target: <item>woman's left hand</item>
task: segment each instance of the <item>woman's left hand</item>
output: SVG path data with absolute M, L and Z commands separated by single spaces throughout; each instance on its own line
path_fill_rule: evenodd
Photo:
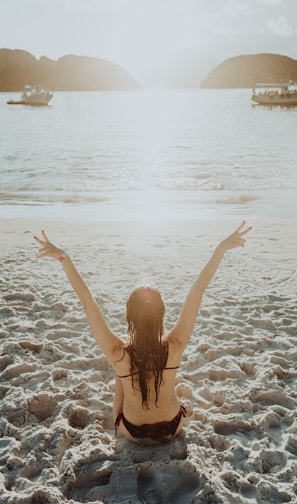
M 34 238 L 38 243 L 41 247 L 37 256 L 37 258 L 50 257 L 54 258 L 55 259 L 60 260 L 61 256 L 65 251 L 57 246 L 50 242 L 44 230 L 41 231 L 41 232 L 43 239 L 38 238 L 40 237 L 34 236 Z

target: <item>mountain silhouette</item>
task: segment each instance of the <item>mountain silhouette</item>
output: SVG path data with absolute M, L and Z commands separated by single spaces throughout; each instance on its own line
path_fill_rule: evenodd
M 38 60 L 30 53 L 22 50 L 0 49 L 0 92 L 20 91 L 26 85 L 33 85 L 37 84 L 42 87 L 50 89 L 54 91 L 85 91 L 108 90 L 129 90 L 141 88 L 141 85 L 123 68 L 107 60 L 83 56 L 66 55 L 55 61 L 43 56 Z
M 206 78 L 201 82 L 201 88 L 250 88 L 254 87 L 256 83 L 279 83 L 292 81 L 297 83 L 297 61 L 289 57 L 275 54 L 258 54 L 254 55 L 243 55 L 229 58 L 209 72 Z

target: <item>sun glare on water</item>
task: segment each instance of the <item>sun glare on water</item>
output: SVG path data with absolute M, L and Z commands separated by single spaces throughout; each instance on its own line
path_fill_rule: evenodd
M 167 161 L 169 152 L 173 141 L 168 123 L 168 115 L 170 115 L 168 108 L 169 104 L 166 100 L 166 92 L 152 91 L 145 91 L 145 97 L 142 101 L 142 107 L 140 111 L 141 117 L 138 123 L 138 131 L 137 136 L 140 155 L 139 164 L 139 175 L 138 179 L 141 183 L 140 190 L 132 193 L 130 203 L 135 209 L 137 219 L 145 221 L 155 221 L 169 218 L 167 182 L 168 171 L 170 168 Z

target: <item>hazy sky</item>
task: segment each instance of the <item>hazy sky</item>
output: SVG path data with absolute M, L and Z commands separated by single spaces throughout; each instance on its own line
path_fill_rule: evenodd
M 107 59 L 126 68 L 132 75 L 142 82 L 148 80 L 151 72 L 165 72 L 183 59 L 193 58 L 204 74 L 230 56 L 263 52 L 282 54 L 297 59 L 297 0 L 0 0 L 0 48 L 21 49 L 28 51 L 38 58 L 43 55 L 55 60 L 66 54 L 84 55 Z

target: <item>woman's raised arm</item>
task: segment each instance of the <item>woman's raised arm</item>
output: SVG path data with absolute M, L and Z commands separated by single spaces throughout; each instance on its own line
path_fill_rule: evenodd
M 50 257 L 60 261 L 68 279 L 72 287 L 79 298 L 83 306 L 90 328 L 95 339 L 103 352 L 112 363 L 123 345 L 122 340 L 113 333 L 107 324 L 99 306 L 79 273 L 73 263 L 69 255 L 62 249 L 50 242 L 44 230 L 42 231 L 42 239 L 36 236 L 34 238 L 40 246 L 39 252 L 36 258 Z
M 239 227 L 230 235 L 218 244 L 209 260 L 192 286 L 187 296 L 180 315 L 176 325 L 167 335 L 167 339 L 178 346 L 182 352 L 189 340 L 193 331 L 196 319 L 204 291 L 216 272 L 223 258 L 226 251 L 238 247 L 243 247 L 245 244 L 244 236 L 253 228 L 249 227 L 246 227 L 246 223 L 244 220 Z

